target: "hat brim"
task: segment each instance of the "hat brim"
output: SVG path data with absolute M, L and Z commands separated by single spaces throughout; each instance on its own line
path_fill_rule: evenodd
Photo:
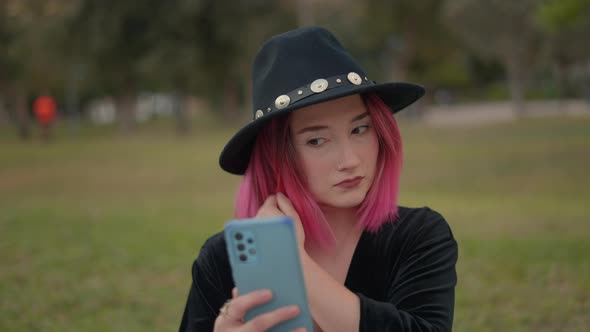
M 303 107 L 351 95 L 364 93 L 375 92 L 391 110 L 393 114 L 410 105 L 424 95 L 425 89 L 421 86 L 414 84 L 402 82 L 365 85 L 351 85 L 329 90 L 321 93 L 310 96 L 291 105 L 283 109 L 267 114 L 260 118 L 247 124 L 234 135 L 225 146 L 220 156 L 219 161 L 221 168 L 230 173 L 243 176 L 248 166 L 252 149 L 259 131 L 268 121 L 275 117 L 287 114 Z

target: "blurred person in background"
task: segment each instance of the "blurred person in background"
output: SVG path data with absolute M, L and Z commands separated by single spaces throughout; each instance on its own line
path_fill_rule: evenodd
M 48 142 L 52 138 L 51 128 L 56 116 L 56 103 L 54 98 L 45 93 L 35 99 L 33 106 L 34 113 L 41 130 L 41 137 L 44 142 Z
M 421 97 L 425 90 L 417 85 L 399 82 L 379 84 L 369 79 L 359 65 L 330 32 L 322 28 L 313 27 L 299 29 L 275 36 L 265 43 L 256 56 L 253 67 L 253 119 L 232 137 L 221 153 L 220 164 L 225 171 L 243 176 L 236 200 L 236 218 L 290 216 L 296 224 L 301 262 L 315 331 L 448 331 L 452 329 L 458 248 L 448 224 L 440 214 L 426 207 L 412 208 L 398 206 L 397 200 L 402 161 L 402 149 L 400 133 L 392 113 L 398 112 Z M 266 289 L 241 295 L 234 285 L 223 233 L 209 237 L 192 267 L 192 283 L 179 331 L 265 331 L 300 314 L 297 307 L 284 307 L 244 322 L 245 313 L 255 306 L 272 300 L 272 293 Z

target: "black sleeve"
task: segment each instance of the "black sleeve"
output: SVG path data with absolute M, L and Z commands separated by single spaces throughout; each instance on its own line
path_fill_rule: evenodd
M 229 264 L 224 243 L 219 235 L 217 235 L 208 240 L 202 247 L 198 257 L 195 261 L 192 267 L 192 282 L 179 331 L 184 332 L 192 332 L 213 331 L 214 323 L 221 307 L 227 299 L 231 298 L 231 290 L 233 286 Z
M 403 233 L 404 240 L 402 246 L 394 246 L 401 251 L 393 254 L 400 263 L 397 271 L 391 279 L 385 297 L 385 301 L 377 301 L 357 292 L 360 299 L 360 331 L 451 331 L 454 311 L 454 291 L 457 280 L 455 266 L 458 255 L 458 246 L 447 223 L 441 215 L 427 208 L 426 216 L 419 222 L 412 222 L 417 226 L 408 227 Z

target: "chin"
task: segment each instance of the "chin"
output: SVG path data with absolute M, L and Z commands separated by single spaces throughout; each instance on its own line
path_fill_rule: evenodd
M 331 199 L 322 202 L 323 205 L 327 205 L 336 208 L 341 208 L 345 209 L 352 208 L 356 208 L 362 204 L 366 196 L 366 192 L 360 192 L 358 193 L 351 193 L 343 195 L 341 194 L 332 195 Z

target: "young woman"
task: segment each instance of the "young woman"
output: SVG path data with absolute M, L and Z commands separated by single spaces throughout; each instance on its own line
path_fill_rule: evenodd
M 378 84 L 368 79 L 362 69 L 329 31 L 315 27 L 295 30 L 274 37 L 265 43 L 257 55 L 253 67 L 253 119 L 230 140 L 221 153 L 220 166 L 230 173 L 244 175 L 236 200 L 236 216 L 241 218 L 286 215 L 292 217 L 297 226 L 300 254 L 315 331 L 450 331 L 452 327 L 456 278 L 457 244 L 443 216 L 428 208 L 406 208 L 397 206 L 398 187 L 402 158 L 401 136 L 392 114 L 411 104 L 424 94 L 423 87 L 407 83 Z M 248 310 L 273 298 L 268 289 L 242 295 L 235 289 L 222 234 L 215 234 L 204 244 L 193 266 L 193 280 L 181 325 L 180 331 L 265 331 L 299 314 L 298 307 L 285 307 L 244 322 L 243 317 Z

